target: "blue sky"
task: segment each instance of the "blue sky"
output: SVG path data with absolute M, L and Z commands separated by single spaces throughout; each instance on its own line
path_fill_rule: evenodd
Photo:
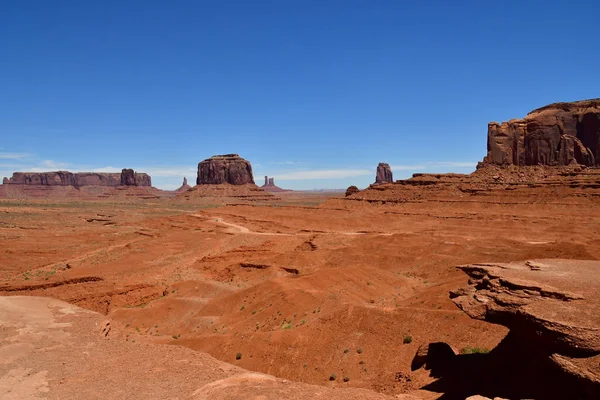
M 127 166 L 151 174 L 156 187 L 173 188 L 179 186 L 184 175 L 193 182 L 198 162 L 215 154 L 237 153 L 252 162 L 257 183 L 261 183 L 264 175 L 274 176 L 278 186 L 297 189 L 363 187 L 373 182 L 378 161 L 391 164 L 395 178 L 409 177 L 413 172 L 471 172 L 486 153 L 487 122 L 522 117 L 530 110 L 554 102 L 600 97 L 600 56 L 598 41 L 599 1 L 418 1 L 384 0 L 158 1 L 8 0 L 0 2 L 0 176 L 21 170 L 119 170 Z

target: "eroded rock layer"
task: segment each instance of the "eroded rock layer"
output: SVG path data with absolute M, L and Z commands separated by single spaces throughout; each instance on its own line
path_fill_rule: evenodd
M 556 103 L 532 111 L 524 119 L 515 119 L 501 123 L 491 122 L 488 126 L 488 151 L 483 163 L 499 165 L 516 165 L 520 166 L 535 165 L 562 166 L 576 164 L 589 166 L 600 165 L 600 99 L 594 99 L 567 103 Z

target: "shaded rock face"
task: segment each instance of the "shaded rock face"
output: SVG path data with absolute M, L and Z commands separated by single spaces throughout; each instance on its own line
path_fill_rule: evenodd
M 254 184 L 251 163 L 236 154 L 229 154 L 227 155 L 217 155 L 200 162 L 198 166 L 197 184 L 221 184 L 228 183 L 233 185 Z
M 77 187 L 86 186 L 103 186 L 107 187 L 130 186 L 151 186 L 151 177 L 144 173 L 138 173 L 130 169 L 123 169 L 121 173 L 102 173 L 88 172 L 74 173 L 67 171 L 44 172 L 40 173 L 18 172 L 13 173 L 12 178 L 4 178 L 3 184 L 30 185 L 53 186 L 73 186 Z
M 555 370 L 562 371 L 563 375 L 573 380 L 570 390 L 577 395 L 571 398 L 600 398 L 600 291 L 600 261 L 547 259 L 505 264 L 476 264 L 458 267 L 470 276 L 470 286 L 450 293 L 455 304 L 473 318 L 503 325 L 509 328 L 514 345 L 525 344 L 532 357 L 537 355 L 540 363 L 552 364 Z
M 517 119 L 501 123 L 491 122 L 488 126 L 488 152 L 483 163 L 499 165 L 537 165 L 560 166 L 575 164 L 590 166 L 600 165 L 600 99 L 568 103 L 560 103 L 552 104 L 530 112 L 524 119 Z
M 348 187 L 345 193 L 346 198 L 347 197 L 355 193 L 358 193 L 360 190 L 355 186 L 351 186 L 349 187 Z
M 379 163 L 377 167 L 376 178 L 376 183 L 380 184 L 385 183 L 392 183 L 393 181 L 393 177 L 391 169 L 388 163 Z

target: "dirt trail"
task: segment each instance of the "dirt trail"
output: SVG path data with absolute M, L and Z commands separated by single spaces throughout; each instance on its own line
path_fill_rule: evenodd
M 390 236 L 395 233 L 367 232 L 341 231 L 310 231 L 308 230 L 291 234 L 290 233 L 272 232 L 261 232 L 253 231 L 242 225 L 232 223 L 226 221 L 221 218 L 217 218 L 214 222 L 237 229 L 239 233 L 255 235 L 280 236 L 308 236 L 316 234 L 334 234 L 352 236 L 358 236 L 372 234 L 379 236 Z M 205 219 L 212 219 L 202 215 L 195 214 L 191 214 L 193 217 Z

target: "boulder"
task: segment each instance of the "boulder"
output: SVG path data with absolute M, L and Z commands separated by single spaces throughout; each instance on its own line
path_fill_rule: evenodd
M 600 99 L 594 99 L 567 103 L 555 103 L 530 112 L 524 119 L 516 119 L 501 123 L 492 122 L 488 124 L 488 136 L 487 155 L 484 159 L 484 163 L 498 165 L 516 165 L 520 166 L 533 165 L 562 166 L 576 164 L 589 166 L 600 165 Z
M 346 198 L 347 197 L 355 193 L 358 193 L 360 190 L 355 186 L 351 186 L 349 187 L 348 187 L 345 193 Z
M 600 261 L 548 259 L 496 264 L 475 264 L 457 267 L 469 275 L 470 279 L 468 287 L 451 292 L 451 297 L 456 305 L 473 318 L 503 325 L 509 328 L 515 342 L 526 344 L 529 350 L 534 350 L 563 373 L 573 378 L 579 393 L 583 393 L 584 398 L 600 398 L 600 375 L 600 281 Z
M 251 163 L 236 154 L 228 154 L 226 155 L 217 155 L 202 161 L 198 165 L 197 184 L 224 184 L 226 183 L 234 185 L 254 184 Z
M 393 177 L 391 169 L 388 163 L 379 163 L 377 167 L 376 176 L 376 181 L 375 183 L 379 184 L 388 183 L 392 183 L 393 181 Z

